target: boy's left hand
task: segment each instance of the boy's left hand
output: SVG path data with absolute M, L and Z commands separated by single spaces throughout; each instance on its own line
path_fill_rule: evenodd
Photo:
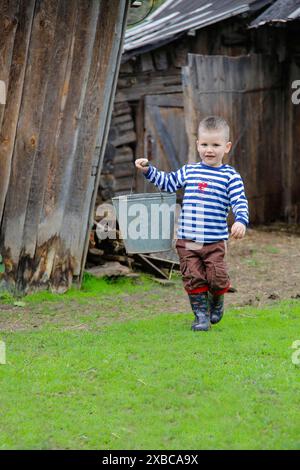
M 246 227 L 243 223 L 239 222 L 236 222 L 232 225 L 231 230 L 231 236 L 235 239 L 242 239 L 244 236 L 246 231 Z

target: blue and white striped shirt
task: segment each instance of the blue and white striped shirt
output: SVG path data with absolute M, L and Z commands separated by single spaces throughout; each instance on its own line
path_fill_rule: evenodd
M 228 240 L 228 235 L 227 217 L 231 206 L 236 222 L 240 222 L 247 226 L 249 222 L 248 213 L 248 203 L 245 195 L 244 186 L 241 176 L 232 166 L 225 164 L 219 167 L 212 167 L 200 162 L 193 164 L 187 164 L 178 170 L 173 172 L 167 173 L 151 166 L 144 175 L 151 182 L 163 191 L 174 192 L 181 188 L 185 188 L 183 202 L 178 224 L 177 237 L 181 239 L 187 239 L 202 243 L 211 243 L 220 240 Z

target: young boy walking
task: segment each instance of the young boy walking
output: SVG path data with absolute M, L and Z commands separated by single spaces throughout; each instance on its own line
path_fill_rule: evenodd
M 195 331 L 206 331 L 221 320 L 224 310 L 224 294 L 228 291 L 230 284 L 225 258 L 228 235 L 227 216 L 231 206 L 236 220 L 231 229 L 232 238 L 239 239 L 244 237 L 248 223 L 248 205 L 241 176 L 232 166 L 223 163 L 223 159 L 230 151 L 232 144 L 229 140 L 230 129 L 227 123 L 223 118 L 216 116 L 209 116 L 201 121 L 199 125 L 197 147 L 201 161 L 194 164 L 186 164 L 177 171 L 168 173 L 159 170 L 153 166 L 145 167 L 148 163 L 148 159 L 140 158 L 135 161 L 136 167 L 143 172 L 145 177 L 163 191 L 173 192 L 181 188 L 185 188 L 183 202 L 178 226 L 176 247 L 180 261 L 180 266 L 184 287 L 189 297 L 195 320 L 191 328 Z

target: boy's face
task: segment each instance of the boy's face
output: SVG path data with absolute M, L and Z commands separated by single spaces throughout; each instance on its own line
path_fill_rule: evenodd
M 212 130 L 200 129 L 200 130 L 197 142 L 197 147 L 201 160 L 207 165 L 214 167 L 218 167 L 222 165 L 222 161 L 224 156 L 229 153 L 232 143 L 227 141 L 224 130 Z

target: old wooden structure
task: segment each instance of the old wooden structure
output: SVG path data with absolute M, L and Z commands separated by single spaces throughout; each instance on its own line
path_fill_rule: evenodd
M 66 290 L 74 280 L 79 279 L 83 269 L 91 216 L 93 212 L 107 134 L 120 59 L 129 0 L 0 0 L 0 81 L 2 88 L 0 110 L 0 203 L 1 225 L 1 253 L 5 266 L 0 285 L 24 292 L 45 286 L 60 292 Z
M 169 171 L 197 158 L 195 142 L 198 120 L 211 113 L 221 114 L 231 122 L 234 147 L 228 162 L 235 166 L 244 178 L 250 205 L 251 223 L 265 223 L 280 219 L 292 222 L 300 222 L 300 187 L 298 183 L 300 167 L 300 107 L 292 102 L 292 83 L 300 77 L 300 53 L 299 0 L 293 0 L 288 2 L 255 0 L 249 1 L 238 1 L 168 0 L 141 25 L 127 31 L 123 57 L 119 77 L 110 132 L 110 162 L 115 161 L 107 175 L 110 193 L 121 194 L 130 191 L 134 172 L 133 160 L 140 156 L 146 156 L 161 169 Z M 135 180 L 135 191 L 155 191 L 139 174 Z

